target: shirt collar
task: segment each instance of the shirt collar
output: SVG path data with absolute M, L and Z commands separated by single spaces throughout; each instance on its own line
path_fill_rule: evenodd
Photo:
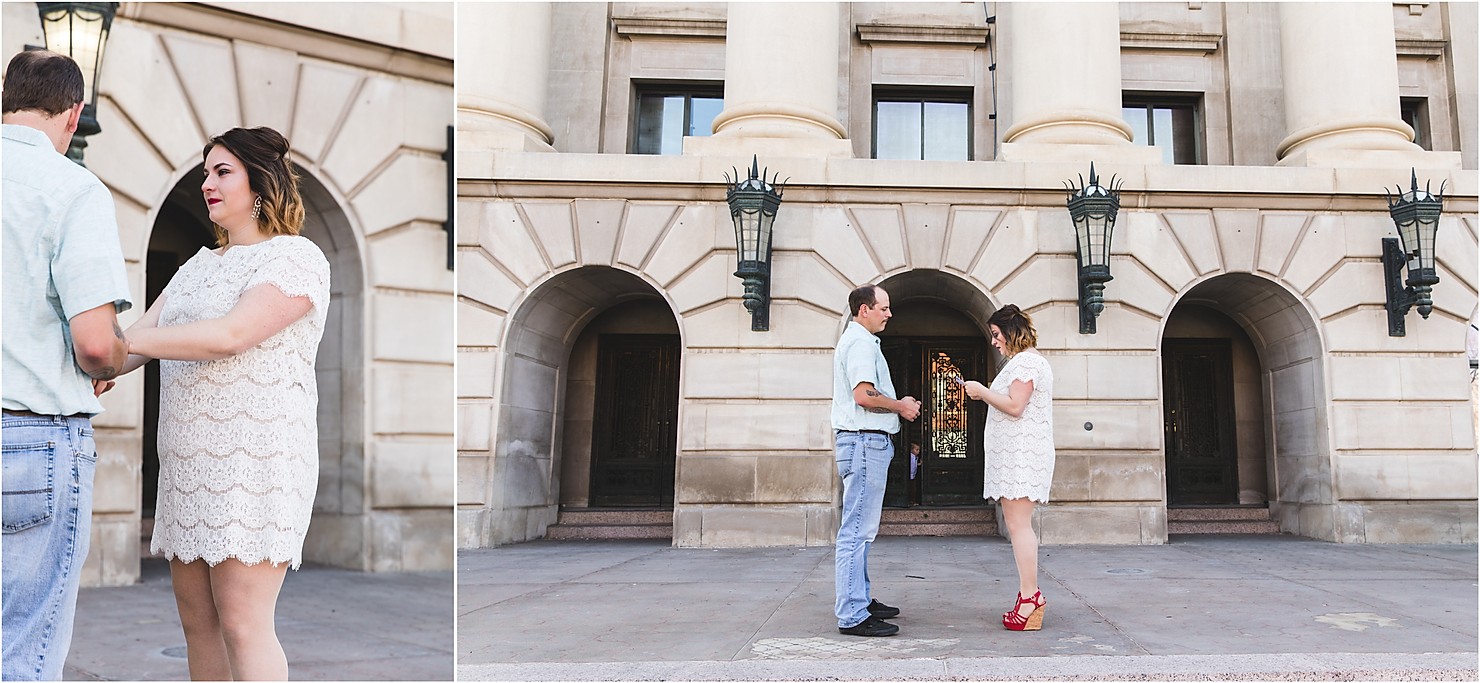
M 875 335 L 867 330 L 864 326 L 854 320 L 850 319 L 846 328 L 845 329 L 845 334 L 860 334 L 865 335 L 873 339 L 876 343 L 879 342 L 879 338 Z
M 28 126 L 16 124 L 3 124 L 0 129 L 3 129 L 3 137 L 23 143 L 54 150 L 50 140 L 44 132 Z

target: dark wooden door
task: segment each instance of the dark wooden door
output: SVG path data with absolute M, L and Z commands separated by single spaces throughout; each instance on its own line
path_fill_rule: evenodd
M 963 389 L 950 378 L 957 375 L 987 383 L 991 380 L 985 340 L 980 338 L 933 337 L 909 339 L 886 351 L 895 385 L 901 395 L 915 396 L 922 401 L 922 412 L 915 422 L 903 422 L 886 491 L 886 505 L 900 507 L 913 504 L 932 506 L 984 504 L 981 497 L 984 454 L 982 437 L 986 411 L 985 404 L 966 397 Z M 914 479 L 910 478 L 910 449 L 916 443 L 920 449 L 919 466 Z
M 1167 338 L 1163 348 L 1164 420 L 1168 498 L 1168 505 L 1217 505 L 1237 503 L 1237 454 L 1233 399 L 1230 342 L 1225 339 L 1181 339 Z
M 600 335 L 598 342 L 598 360 L 593 431 L 590 498 L 592 506 L 672 507 L 676 446 L 679 340 L 677 335 L 613 335 Z

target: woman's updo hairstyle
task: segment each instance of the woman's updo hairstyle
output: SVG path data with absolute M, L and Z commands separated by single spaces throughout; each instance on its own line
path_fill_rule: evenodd
M 988 324 L 997 326 L 1001 332 L 1005 349 L 1009 355 L 1014 355 L 1028 348 L 1036 346 L 1037 340 L 1037 334 L 1030 317 L 1017 306 L 1012 304 L 1006 304 L 989 318 Z
M 288 160 L 289 142 L 281 133 L 269 127 L 245 128 L 237 127 L 211 138 L 204 147 L 202 154 L 203 162 L 213 148 L 218 145 L 225 147 L 245 165 L 250 189 L 262 199 L 257 219 L 259 230 L 268 235 L 298 235 L 303 226 L 305 211 L 299 191 L 299 177 Z M 224 246 L 229 238 L 227 232 L 219 226 L 212 225 L 219 246 Z

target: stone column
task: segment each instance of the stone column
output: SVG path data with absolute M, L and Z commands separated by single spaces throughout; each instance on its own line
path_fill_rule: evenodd
M 1111 160 L 1133 163 L 1159 163 L 1160 153 L 1157 149 L 1132 145 L 1132 130 L 1121 115 L 1121 83 L 1119 13 L 1117 3 L 1002 3 L 999 24 L 1003 49 L 1010 88 L 1010 119 L 1004 132 L 999 161 L 1062 161 Z
M 736 2 L 727 6 L 724 110 L 713 120 L 714 137 L 686 139 L 685 153 L 709 154 L 756 153 L 765 155 L 850 157 L 852 153 L 846 130 L 837 119 L 840 72 L 840 5 L 832 2 L 786 3 Z
M 507 3 L 463 3 L 457 9 L 457 63 L 462 66 L 456 73 L 457 99 L 457 126 L 459 147 L 532 151 L 553 151 L 554 134 L 544 119 L 551 40 L 552 5 L 546 2 L 511 2 Z
M 1401 118 L 1394 26 L 1391 4 L 1361 2 L 1333 3 L 1300 2 L 1279 4 L 1286 125 L 1291 132 L 1277 147 L 1278 166 L 1366 166 L 1415 165 L 1420 167 L 1449 166 L 1442 158 L 1456 153 L 1429 154 L 1412 142 L 1414 131 Z

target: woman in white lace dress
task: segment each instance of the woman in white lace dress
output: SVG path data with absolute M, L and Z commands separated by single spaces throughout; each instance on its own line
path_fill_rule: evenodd
M 1003 615 L 1003 628 L 1018 630 L 1040 630 L 1047 603 L 1039 591 L 1037 559 L 1038 541 L 1031 524 L 1034 501 L 1047 504 L 1054 467 L 1053 422 L 1052 409 L 1053 375 L 1048 361 L 1035 349 L 1037 337 L 1030 318 L 1015 305 L 1006 305 L 988 318 L 991 342 L 1008 360 L 988 387 L 974 381 L 964 383 L 968 397 L 988 403 L 984 440 L 985 449 L 984 498 L 1000 500 L 1019 575 L 1020 588 L 1014 608 Z
M 131 353 L 126 372 L 152 359 L 161 359 L 159 435 L 160 471 L 152 552 L 170 559 L 172 583 L 186 639 L 190 675 L 195 680 L 286 680 L 288 667 L 274 628 L 275 603 L 288 567 L 298 568 L 315 497 L 318 475 L 315 360 L 329 302 L 329 266 L 320 249 L 299 234 L 305 216 L 296 175 L 287 161 L 288 141 L 274 130 L 236 128 L 214 138 L 205 146 L 203 195 L 220 247 L 202 250 L 183 265 L 147 311 L 126 333 Z

